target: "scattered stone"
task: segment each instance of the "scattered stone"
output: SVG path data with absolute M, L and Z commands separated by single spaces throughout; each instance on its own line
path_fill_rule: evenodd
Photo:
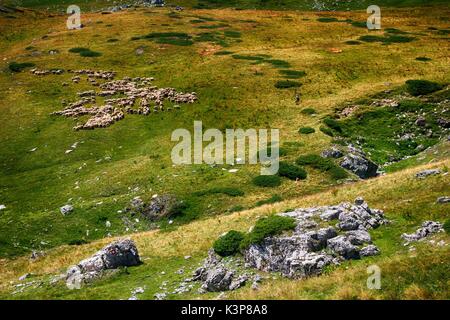
M 34 261 L 40 258 L 45 256 L 45 252 L 41 251 L 32 251 L 32 252 L 30 256 L 30 260 Z
M 20 279 L 17 280 L 21 281 L 24 281 L 25 280 L 31 276 L 31 273 L 27 273 L 25 274 L 18 278 Z
M 424 127 L 426 124 L 426 119 L 424 117 L 420 117 L 416 119 L 415 124 L 416 125 L 422 127 Z
M 418 241 L 423 239 L 433 234 L 444 231 L 443 230 L 443 226 L 441 223 L 433 221 L 425 221 L 422 225 L 422 227 L 417 230 L 413 233 L 412 234 L 408 234 L 404 233 L 401 237 L 406 241 L 406 245 L 412 242 Z
M 156 301 L 157 300 L 165 300 L 167 296 L 167 294 L 165 293 L 157 293 L 154 296 Z
M 6 206 L 2 204 L 1 206 L 0 204 L 0 210 L 2 210 L 6 209 Z
M 448 196 L 441 196 L 443 197 L 438 197 L 437 199 L 437 203 L 441 204 L 448 203 L 450 202 L 450 197 Z
M 438 175 L 442 172 L 438 169 L 430 169 L 428 170 L 424 170 L 417 173 L 416 174 L 416 178 L 422 179 L 432 175 Z
M 72 213 L 74 209 L 72 205 L 64 205 L 64 206 L 60 208 L 60 210 L 61 214 L 66 215 Z
M 147 204 L 139 198 L 134 198 L 131 202 L 131 206 L 130 210 L 137 212 L 141 214 L 145 217 L 151 221 L 156 221 L 160 220 L 164 218 L 169 218 L 174 212 L 176 208 L 182 205 L 182 202 L 177 200 L 175 196 L 168 194 L 164 195 L 160 195 L 153 196 L 151 200 Z
M 91 257 L 80 262 L 76 265 L 69 268 L 66 274 L 66 283 L 69 288 L 75 288 L 80 287 L 83 283 L 88 283 L 102 276 L 103 272 L 107 270 L 114 269 L 124 266 L 135 266 L 141 263 L 141 261 L 135 243 L 130 239 L 122 239 L 114 242 L 106 246 Z

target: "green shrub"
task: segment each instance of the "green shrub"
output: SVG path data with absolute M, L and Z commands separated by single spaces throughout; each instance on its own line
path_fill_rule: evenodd
M 302 180 L 306 179 L 307 175 L 307 172 L 302 168 L 296 165 L 285 162 L 280 162 L 279 165 L 279 169 L 278 174 L 283 177 L 285 177 L 291 180 L 294 180 L 298 179 Z
M 98 57 L 102 55 L 100 52 L 98 52 L 89 50 L 87 51 L 83 51 L 79 53 L 81 55 L 79 56 L 86 57 Z
M 315 129 L 310 127 L 302 127 L 299 129 L 299 133 L 302 134 L 311 134 L 315 132 Z
M 274 196 L 273 194 L 270 198 L 263 200 L 261 200 L 256 203 L 256 206 L 261 206 L 267 204 L 271 204 L 282 201 L 283 200 L 281 196 L 276 194 Z
M 351 40 L 344 42 L 349 45 L 359 45 L 362 43 L 359 41 L 354 40 Z
M 229 55 L 234 53 L 230 51 L 217 51 L 219 52 L 215 52 L 214 55 L 219 55 L 217 56 L 224 55 Z
M 303 77 L 306 76 L 306 72 L 305 71 L 287 70 L 281 70 L 279 71 L 285 78 L 290 79 L 298 79 Z
M 8 67 L 11 72 L 20 72 L 27 68 L 30 68 L 35 66 L 35 64 L 34 63 L 26 62 L 22 63 L 13 62 L 9 63 Z
M 312 115 L 317 113 L 315 109 L 313 108 L 306 108 L 300 111 L 302 112 L 300 113 L 308 115 Z
M 417 57 L 415 60 L 425 62 L 430 61 L 433 59 L 426 57 Z
M 339 180 L 344 179 L 348 177 L 348 175 L 347 171 L 340 167 L 336 166 L 335 166 L 328 171 L 332 178 L 336 180 Z
M 84 51 L 90 51 L 90 49 L 82 47 L 75 47 L 70 49 L 69 48 L 69 52 L 74 53 L 80 53 Z
M 300 87 L 302 84 L 298 82 L 286 80 L 282 81 L 278 81 L 275 83 L 275 87 L 278 89 L 282 89 L 295 88 Z
M 312 154 L 306 154 L 308 155 L 304 155 L 297 158 L 296 163 L 298 165 L 306 165 L 322 171 L 328 171 L 335 167 L 335 166 L 334 162 L 329 159 L 321 157 L 320 155 Z
M 235 59 L 243 60 L 258 61 L 263 61 L 264 59 L 264 57 L 258 56 L 251 56 L 235 54 L 231 56 Z
M 280 234 L 284 231 L 291 230 L 295 229 L 296 225 L 295 220 L 289 217 L 284 217 L 276 215 L 273 215 L 266 218 L 262 218 L 257 221 L 254 227 L 251 232 L 246 235 L 240 245 L 241 250 L 245 249 L 249 246 L 253 244 L 257 244 L 261 243 L 264 239 L 270 236 L 274 236 Z
M 339 20 L 337 18 L 333 17 L 321 17 L 316 20 L 319 22 L 329 23 L 332 22 L 338 22 Z
M 340 133 L 342 132 L 342 129 L 340 125 L 337 120 L 330 118 L 325 118 L 323 121 L 325 125 L 326 125 L 330 128 Z
M 263 61 L 270 64 L 274 67 L 277 68 L 290 68 L 291 66 L 289 62 L 282 60 L 274 59 L 270 59 L 268 60 Z
M 253 184 L 260 187 L 276 187 L 280 185 L 281 185 L 281 180 L 279 176 L 275 175 L 261 175 L 254 178 L 253 179 Z
M 244 234 L 238 231 L 232 230 L 226 234 L 220 237 L 214 242 L 213 247 L 214 251 L 219 255 L 223 257 L 228 256 L 234 255 L 234 254 L 238 253 L 241 244 L 244 239 Z
M 323 126 L 322 126 L 318 129 L 322 132 L 327 135 L 331 137 L 334 137 L 334 133 L 333 130 L 330 129 L 330 128 Z
M 283 157 L 287 155 L 288 153 L 287 149 L 282 147 L 279 147 L 278 150 L 279 157 Z M 266 151 L 267 156 L 270 157 L 272 156 L 272 148 L 273 147 L 269 146 Z
M 446 220 L 443 226 L 444 229 L 447 234 L 450 234 L 450 219 L 449 219 L 447 220 Z
M 408 80 L 407 82 L 406 80 L 407 90 L 411 95 L 416 96 L 429 94 L 442 89 L 444 87 L 443 86 L 435 82 L 433 82 L 425 80 Z
M 239 38 L 241 37 L 241 33 L 238 31 L 226 30 L 228 31 L 224 31 L 224 35 L 227 37 L 234 38 Z

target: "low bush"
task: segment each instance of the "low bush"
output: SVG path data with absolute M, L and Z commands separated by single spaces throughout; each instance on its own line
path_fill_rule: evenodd
M 263 62 L 271 64 L 273 67 L 278 68 L 290 68 L 291 66 L 289 62 L 283 60 L 273 59 L 268 59 L 270 60 L 266 60 Z
M 297 158 L 296 163 L 298 165 L 306 165 L 322 171 L 328 171 L 335 167 L 335 165 L 330 159 L 324 158 L 319 155 L 315 154 L 306 154 L 308 155 L 304 155 Z
M 306 76 L 306 72 L 305 71 L 287 70 L 281 70 L 279 71 L 285 78 L 290 79 L 298 79 L 303 77 Z
M 311 134 L 315 132 L 315 129 L 311 127 L 302 127 L 299 129 L 299 133 L 302 134 Z
M 333 17 L 321 17 L 316 20 L 319 22 L 329 23 L 332 22 L 338 22 L 339 20 L 337 18 Z
M 442 89 L 444 87 L 443 86 L 435 82 L 424 80 L 408 80 L 407 82 L 406 80 L 407 89 L 408 93 L 409 93 L 414 96 L 417 96 L 429 94 Z
M 247 234 L 242 241 L 240 245 L 241 250 L 245 249 L 253 244 L 257 244 L 261 243 L 264 239 L 270 236 L 274 236 L 280 234 L 284 231 L 293 230 L 296 226 L 294 218 L 280 216 L 276 215 L 273 215 L 266 218 L 262 218 L 257 221 L 252 231 Z
M 280 185 L 281 185 L 281 180 L 279 176 L 275 175 L 261 175 L 254 178 L 253 179 L 253 184 L 260 187 L 276 187 Z
M 83 51 L 79 53 L 81 55 L 79 56 L 86 57 L 98 57 L 102 55 L 100 52 L 98 52 L 89 50 L 87 51 Z
M 17 73 L 23 71 L 24 69 L 34 67 L 35 65 L 34 63 L 26 62 L 22 63 L 12 62 L 10 63 L 9 63 L 8 67 L 11 72 L 15 72 Z
M 338 121 L 334 119 L 330 118 L 325 118 L 323 121 L 325 125 L 326 125 L 330 128 L 336 131 L 337 132 L 341 133 L 342 131 L 342 129 Z
M 432 60 L 431 58 L 425 57 L 417 57 L 415 60 L 423 62 L 427 62 Z
M 443 226 L 444 229 L 447 234 L 450 234 L 450 219 L 449 219 L 447 220 L 446 220 Z
M 340 167 L 336 166 L 335 166 L 328 171 L 332 178 L 336 180 L 339 180 L 344 179 L 348 177 L 348 175 L 347 171 Z
M 344 42 L 349 45 L 359 45 L 362 43 L 359 41 L 354 40 L 351 40 Z
M 238 231 L 232 230 L 226 234 L 220 237 L 214 242 L 213 247 L 214 251 L 219 255 L 223 257 L 228 256 L 234 255 L 234 254 L 238 253 L 241 244 L 244 239 L 244 234 Z
M 312 115 L 317 113 L 315 109 L 313 108 L 306 108 L 302 110 L 301 109 L 301 113 L 307 115 Z
M 299 88 L 302 84 L 301 83 L 293 81 L 286 80 L 284 81 L 278 81 L 275 83 L 275 87 L 278 89 Z
M 327 135 L 331 137 L 334 137 L 334 133 L 333 130 L 327 127 L 323 126 L 322 126 L 318 129 L 322 132 Z
M 234 53 L 230 51 L 217 51 L 219 52 L 215 52 L 214 55 L 219 55 L 217 56 L 224 55 L 229 55 Z
M 303 180 L 307 178 L 307 172 L 302 168 L 296 165 L 288 163 L 283 161 L 279 163 L 279 168 L 278 175 L 284 177 L 285 177 L 291 180 L 295 180 L 298 179 Z

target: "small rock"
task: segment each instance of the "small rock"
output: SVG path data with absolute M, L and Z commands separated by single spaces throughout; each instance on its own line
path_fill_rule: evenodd
M 450 201 L 450 197 L 448 196 L 443 196 L 438 198 L 437 199 L 437 203 L 441 204 L 445 203 L 449 203 Z
M 61 214 L 65 215 L 69 214 L 74 210 L 73 206 L 69 205 L 66 205 L 60 208 L 60 210 Z
M 431 169 L 429 170 L 424 170 L 417 173 L 416 173 L 415 177 L 420 179 L 425 178 L 432 175 L 438 175 L 442 172 L 438 169 Z

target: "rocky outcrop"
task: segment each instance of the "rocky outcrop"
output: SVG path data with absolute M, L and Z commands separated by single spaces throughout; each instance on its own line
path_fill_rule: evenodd
M 424 170 L 417 173 L 415 174 L 416 178 L 422 179 L 427 177 L 430 176 L 434 175 L 438 175 L 442 172 L 438 169 L 431 169 L 427 170 Z
M 103 272 L 125 266 L 135 266 L 141 263 L 137 248 L 134 242 L 130 239 L 122 239 L 114 242 L 106 246 L 89 258 L 81 261 L 76 265 L 69 268 L 66 274 L 66 283 L 69 288 L 78 288 L 84 284 L 92 281 L 102 276 Z
M 192 279 L 189 281 L 199 281 L 203 282 L 200 291 L 203 292 L 216 292 L 234 290 L 239 288 L 247 283 L 248 276 L 244 274 L 239 275 L 235 271 L 228 268 L 222 263 L 222 259 L 211 249 L 208 253 L 208 256 L 205 260 L 202 266 L 195 270 Z
M 280 215 L 295 218 L 297 225 L 292 234 L 266 238 L 262 243 L 252 245 L 244 251 L 244 259 L 248 266 L 267 272 L 271 271 L 280 272 L 285 276 L 291 278 L 302 278 L 314 275 L 320 274 L 325 266 L 338 263 L 344 259 L 358 259 L 362 257 L 379 254 L 379 249 L 375 245 L 363 246 L 371 243 L 371 237 L 367 230 L 378 227 L 388 222 L 381 210 L 371 209 L 362 198 L 357 198 L 354 204 L 344 203 L 335 206 L 313 207 L 280 214 Z M 330 221 L 337 220 L 336 227 L 330 226 L 317 229 L 317 220 Z
M 348 170 L 352 172 L 362 179 L 366 179 L 377 176 L 378 167 L 375 163 L 371 161 L 363 151 L 353 147 L 349 145 L 348 149 L 348 153 L 344 157 L 340 164 L 343 168 Z
M 178 200 L 174 195 L 166 194 L 164 195 L 156 195 L 151 199 L 147 202 L 145 202 L 139 197 L 135 198 L 131 201 L 129 210 L 136 212 L 142 215 L 146 218 L 151 221 L 156 221 L 160 220 L 164 218 L 168 218 L 177 212 L 177 210 L 183 206 L 183 202 Z
M 444 231 L 443 230 L 443 226 L 441 223 L 433 221 L 425 221 L 419 229 L 415 232 L 411 234 L 407 234 L 405 233 L 401 236 L 406 242 L 406 244 L 417 241 L 421 240 L 433 234 Z
M 341 157 L 344 155 L 343 152 L 339 149 L 336 147 L 334 146 L 329 149 L 323 151 L 321 155 L 322 157 L 327 158 L 336 158 L 336 159 Z

